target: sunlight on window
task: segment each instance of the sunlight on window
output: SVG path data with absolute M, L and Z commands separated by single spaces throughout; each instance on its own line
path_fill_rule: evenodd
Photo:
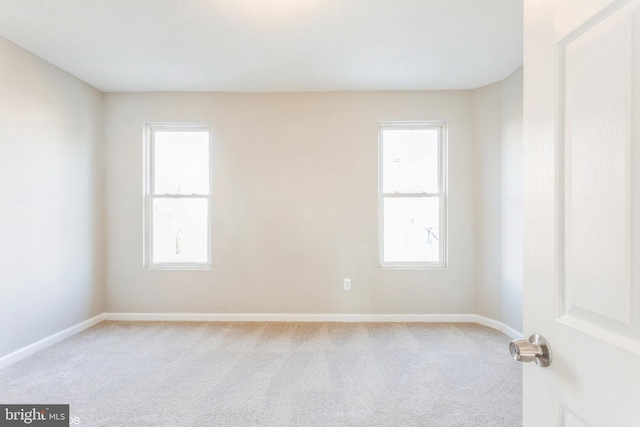
M 159 131 L 155 133 L 154 145 L 154 194 L 207 194 L 209 190 L 209 135 L 205 132 L 193 132 Z
M 385 219 L 384 234 L 385 247 L 384 254 L 384 262 L 439 262 L 439 200 L 435 198 L 386 198 L 384 202 L 384 215 Z
M 411 123 L 382 123 L 380 130 L 380 213 L 381 265 L 392 267 L 445 267 L 445 229 L 442 217 L 446 200 L 444 189 L 445 176 L 442 170 L 444 163 L 444 148 L 443 141 L 445 123 L 415 122 Z
M 176 268 L 198 268 L 188 266 L 197 264 L 204 265 L 210 262 L 209 245 L 210 181 L 211 170 L 210 153 L 210 130 L 205 126 L 175 125 L 154 125 L 149 127 L 149 160 L 147 193 L 147 266 L 151 268 L 161 268 L 166 265 Z
M 153 220 L 154 224 L 153 231 L 153 261 L 157 263 L 202 262 L 207 262 L 207 224 L 208 204 L 206 199 L 155 199 L 153 205 Z
M 434 129 L 424 130 L 394 130 L 384 129 L 383 134 L 384 183 L 383 192 L 388 193 L 438 193 L 438 131 Z

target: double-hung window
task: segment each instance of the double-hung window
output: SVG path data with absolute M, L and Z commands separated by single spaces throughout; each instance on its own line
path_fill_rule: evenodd
M 145 214 L 145 267 L 151 269 L 208 269 L 211 265 L 211 221 L 212 147 L 211 128 L 206 125 L 176 124 L 154 124 L 145 126 Z
M 446 267 L 446 124 L 442 122 L 385 122 L 380 124 L 379 141 L 379 259 L 381 267 L 438 268 Z

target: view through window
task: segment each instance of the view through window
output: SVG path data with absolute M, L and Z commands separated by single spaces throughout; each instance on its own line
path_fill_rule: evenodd
M 147 162 L 145 187 L 146 191 L 145 215 L 146 223 L 146 267 L 151 268 L 207 268 L 211 265 L 210 239 L 211 147 L 211 134 L 208 126 L 177 125 L 149 125 L 147 131 L 146 158 Z
M 445 149 L 444 140 L 446 128 L 444 123 L 418 122 L 420 123 L 381 123 L 380 128 L 379 212 L 380 222 L 380 264 L 384 267 L 446 267 L 446 234 Z

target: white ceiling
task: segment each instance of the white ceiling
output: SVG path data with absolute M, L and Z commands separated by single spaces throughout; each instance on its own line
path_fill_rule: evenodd
M 471 89 L 503 79 L 522 64 L 522 0 L 45 0 L 0 0 L 0 35 L 67 71 L 103 91 L 240 91 L 245 92 L 367 90 Z

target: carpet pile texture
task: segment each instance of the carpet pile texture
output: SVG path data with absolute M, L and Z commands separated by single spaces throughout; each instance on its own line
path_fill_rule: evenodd
M 507 336 L 490 328 L 468 323 L 299 323 L 273 322 L 116 322 L 106 321 L 0 371 L 0 403 L 69 403 L 71 416 L 79 418 L 80 426 L 231 426 L 235 427 L 258 426 L 461 427 L 521 427 L 522 374 L 520 365 L 509 357 Z

